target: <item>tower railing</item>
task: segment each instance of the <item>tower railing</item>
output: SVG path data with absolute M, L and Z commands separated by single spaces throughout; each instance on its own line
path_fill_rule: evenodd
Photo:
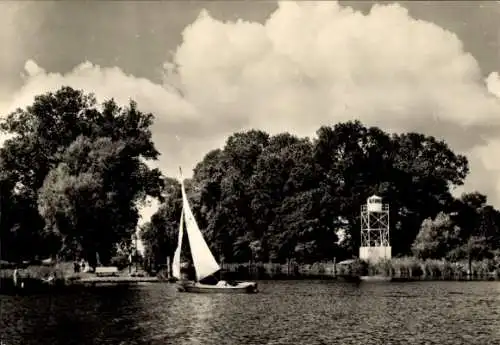
M 385 212 L 389 211 L 389 204 L 382 204 L 381 211 L 376 211 L 370 210 L 370 212 Z M 368 204 L 367 206 L 366 204 L 361 206 L 361 211 L 363 212 L 367 212 L 368 210 Z

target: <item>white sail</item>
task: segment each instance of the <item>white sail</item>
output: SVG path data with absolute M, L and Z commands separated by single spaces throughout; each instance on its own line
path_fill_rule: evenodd
M 181 250 L 182 246 L 183 234 L 184 212 L 184 209 L 182 209 L 181 213 L 179 229 L 178 240 L 176 251 L 175 250 L 172 266 L 172 273 L 173 277 L 179 279 L 181 278 L 180 265 L 181 264 L 180 259 Z
M 197 281 L 199 281 L 206 277 L 211 275 L 221 269 L 210 250 L 201 232 L 195 219 L 187 198 L 183 182 L 181 179 L 181 186 L 185 219 L 187 234 L 196 274 Z

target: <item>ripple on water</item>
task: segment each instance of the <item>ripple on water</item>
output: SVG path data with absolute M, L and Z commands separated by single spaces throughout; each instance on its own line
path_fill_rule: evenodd
M 255 295 L 179 294 L 171 284 L 156 284 L 127 289 L 104 288 L 78 295 L 17 297 L 13 296 L 1 296 L 1 338 L 5 344 L 67 345 L 72 344 L 120 344 L 127 345 L 146 344 L 207 345 L 266 344 L 270 345 L 293 344 L 319 345 L 324 344 L 389 344 L 489 345 L 500 343 L 500 284 L 496 282 L 472 282 L 371 283 L 353 284 L 333 282 L 303 281 L 260 282 L 262 293 Z

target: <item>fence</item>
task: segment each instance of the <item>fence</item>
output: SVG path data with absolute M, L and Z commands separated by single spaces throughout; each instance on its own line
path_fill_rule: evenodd
M 223 275 L 228 279 L 272 279 L 311 278 L 332 279 L 336 277 L 338 272 L 335 262 L 329 262 L 309 264 L 298 264 L 291 262 L 286 264 L 274 263 L 225 263 L 221 265 L 223 271 Z
M 311 264 L 299 264 L 291 262 L 287 264 L 271 263 L 225 263 L 221 265 L 222 275 L 225 279 L 233 279 L 237 280 L 246 279 L 332 279 L 341 278 L 350 279 L 362 276 L 386 276 L 396 280 L 496 280 L 500 279 L 500 269 L 493 269 L 489 267 L 482 267 L 481 262 L 473 263 L 472 272 L 468 273 L 460 263 L 450 263 L 434 260 L 421 261 L 405 258 L 396 258 L 389 261 L 371 265 L 364 264 L 356 261 L 350 264 L 340 264 L 333 262 L 322 262 Z

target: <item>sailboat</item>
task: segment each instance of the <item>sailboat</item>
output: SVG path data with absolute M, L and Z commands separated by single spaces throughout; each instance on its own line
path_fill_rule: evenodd
M 179 292 L 210 293 L 254 293 L 258 292 L 258 287 L 256 282 L 230 282 L 223 280 L 217 280 L 213 274 L 217 272 L 221 269 L 206 242 L 198 226 L 187 198 L 181 172 L 181 178 L 182 208 L 179 229 L 177 248 L 174 254 L 172 265 L 172 275 L 177 281 L 177 288 Z M 196 277 L 195 281 L 186 281 L 181 278 L 181 255 L 184 227 L 185 226 L 192 259 L 194 266 Z M 209 277 L 217 281 L 215 284 L 207 284 L 202 281 Z

